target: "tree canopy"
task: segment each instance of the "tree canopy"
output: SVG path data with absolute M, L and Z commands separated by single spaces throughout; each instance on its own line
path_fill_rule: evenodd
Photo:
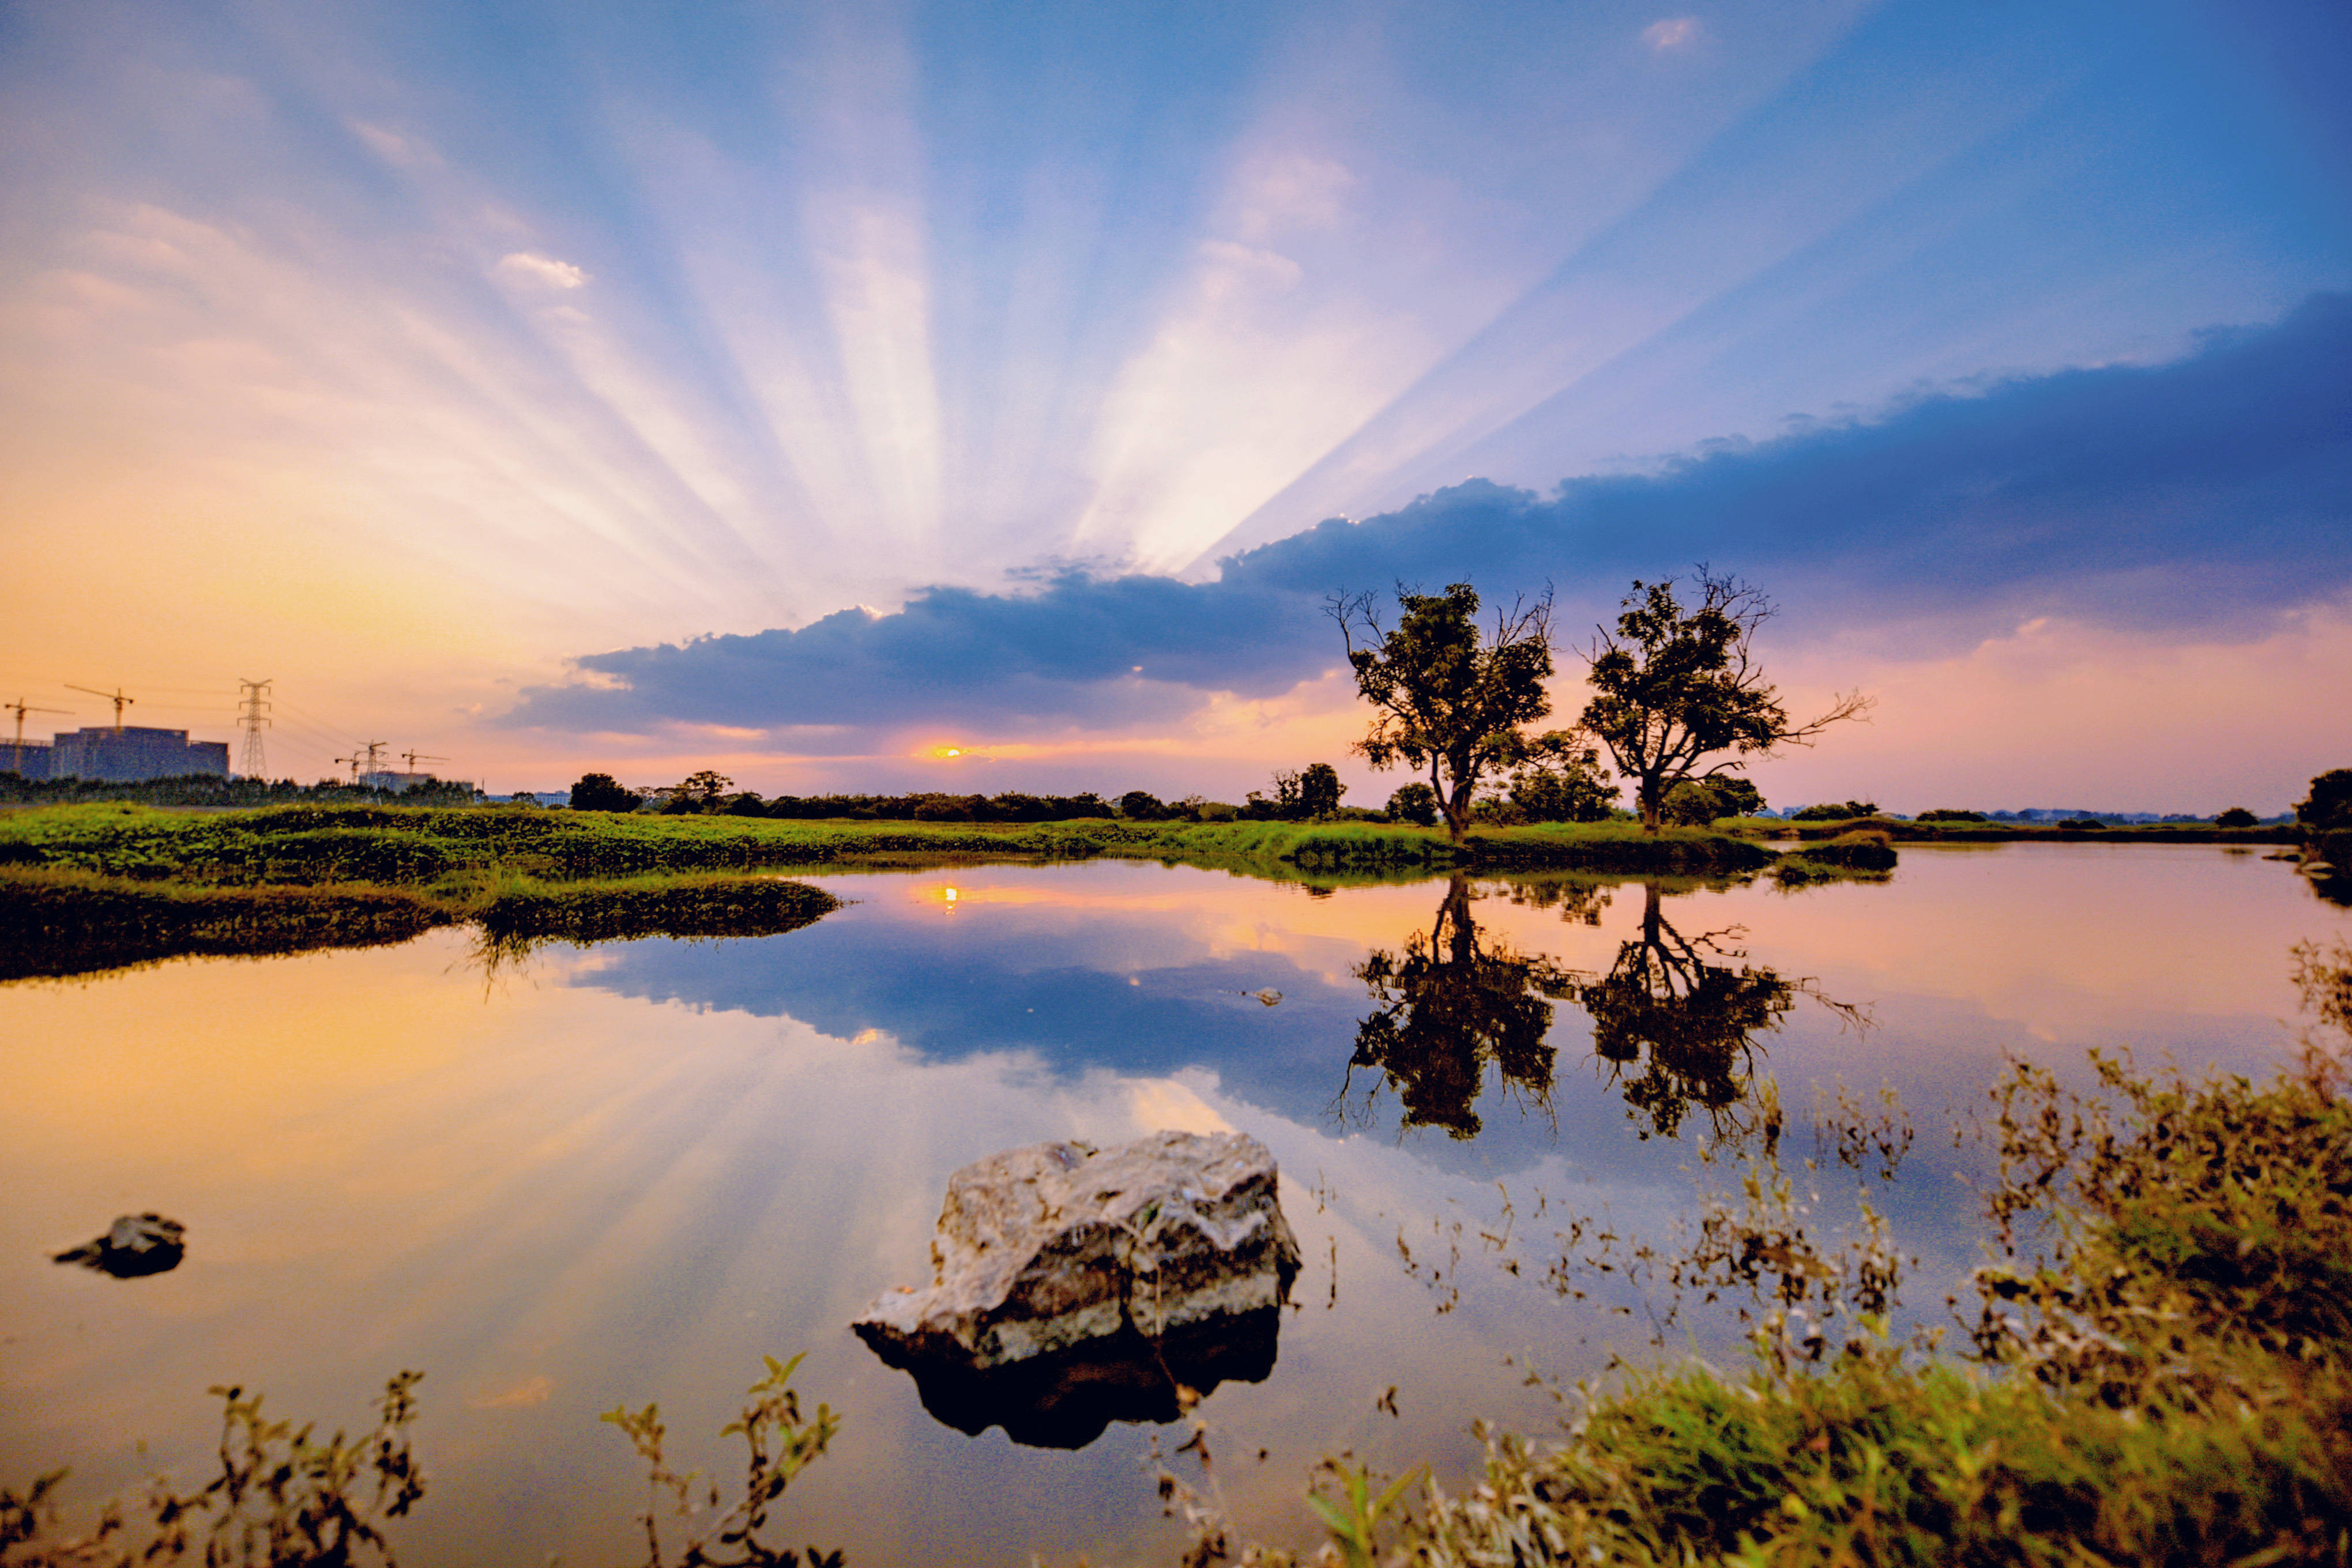
M 1674 580 L 1633 583 L 1613 632 L 1601 627 L 1587 654 L 1594 695 L 1582 715 L 1583 725 L 1607 747 L 1621 773 L 1634 784 L 1643 826 L 1657 831 L 1666 795 L 1686 779 L 1710 779 L 1743 768 L 1748 757 L 1769 755 L 1782 745 L 1810 745 L 1828 725 L 1864 715 L 1872 700 L 1858 692 L 1839 695 L 1828 712 L 1805 724 L 1793 723 L 1753 656 L 1750 639 L 1776 610 L 1760 591 L 1700 566 L 1694 581 L 1698 600 L 1687 611 L 1675 594 Z
M 1470 818 L 1475 791 L 1482 778 L 1527 759 L 1531 745 L 1522 731 L 1551 711 L 1544 683 L 1554 672 L 1549 636 L 1551 593 L 1496 612 L 1491 633 L 1481 632 L 1479 595 L 1471 585 L 1457 582 L 1438 596 L 1396 591 L 1400 618 L 1392 628 L 1382 625 L 1373 594 L 1336 595 L 1326 607 L 1339 626 L 1360 694 L 1375 709 L 1370 730 L 1351 748 L 1379 770 L 1402 763 L 1424 773 L 1453 839 L 1458 842 Z

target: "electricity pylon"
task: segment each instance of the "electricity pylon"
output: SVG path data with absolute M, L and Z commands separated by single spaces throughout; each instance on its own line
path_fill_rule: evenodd
M 273 721 L 266 716 L 270 705 L 267 695 L 272 684 L 271 679 L 251 680 L 239 678 L 241 692 L 237 721 L 244 733 L 240 760 L 240 771 L 245 777 L 260 779 L 267 768 L 261 731 L 271 726 Z
M 112 693 L 79 686 L 67 682 L 68 688 L 108 698 L 113 702 L 115 708 L 115 731 L 119 736 L 123 730 L 123 711 L 126 706 L 135 703 L 135 699 L 124 695 L 120 686 Z
M 59 714 L 68 714 L 73 710 L 58 710 L 28 705 L 22 697 L 14 705 L 0 705 L 0 708 L 14 712 L 16 716 L 16 732 L 10 768 L 21 775 L 24 724 L 26 716 L 31 712 Z

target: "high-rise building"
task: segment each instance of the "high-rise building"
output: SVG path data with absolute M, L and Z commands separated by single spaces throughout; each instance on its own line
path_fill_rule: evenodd
M 199 774 L 226 777 L 228 770 L 228 747 L 226 742 L 189 741 L 187 730 L 146 727 L 99 727 L 56 736 L 47 758 L 47 777 L 123 782 Z

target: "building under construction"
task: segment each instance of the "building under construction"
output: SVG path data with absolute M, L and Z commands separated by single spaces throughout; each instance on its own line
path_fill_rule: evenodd
M 99 727 L 57 735 L 49 745 L 24 744 L 16 770 L 26 779 L 75 778 L 106 782 L 131 782 L 192 775 L 227 776 L 229 746 L 225 742 L 190 741 L 187 730 L 144 727 Z M 14 755 L 16 749 L 0 737 L 0 758 Z

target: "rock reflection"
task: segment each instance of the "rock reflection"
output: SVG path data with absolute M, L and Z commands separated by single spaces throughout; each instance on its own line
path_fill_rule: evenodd
M 1499 941 L 1482 946 L 1471 913 L 1468 880 L 1455 875 L 1427 936 L 1414 933 L 1402 955 L 1376 949 L 1355 970 L 1379 1006 L 1360 1022 L 1339 1103 L 1345 1108 L 1357 1068 L 1376 1069 L 1400 1096 L 1405 1125 L 1437 1125 L 1459 1140 L 1475 1136 L 1483 1124 L 1474 1107 L 1491 1061 L 1507 1084 L 1548 1109 L 1554 1070 L 1554 1049 L 1546 1040 L 1553 1012 L 1550 998 L 1570 998 L 1578 988 L 1575 976 L 1546 957 L 1521 956 Z M 1377 1087 L 1362 1103 L 1366 1116 Z
M 1129 1328 L 1082 1346 L 984 1369 L 929 1358 L 900 1355 L 877 1346 L 883 1360 L 909 1373 L 925 1410 L 944 1424 L 972 1437 L 1000 1424 L 1013 1442 L 1031 1447 L 1077 1449 L 1091 1444 L 1114 1422 L 1159 1424 L 1172 1421 L 1224 1381 L 1263 1383 L 1276 1364 L 1280 1308 L 1268 1307 L 1177 1327 L 1154 1340 Z
M 1572 1002 L 1589 1014 L 1593 1049 L 1643 1136 L 1675 1137 L 1694 1108 L 1704 1112 L 1717 1140 L 1778 1134 L 1777 1120 L 1750 1103 L 1758 1037 L 1777 1029 L 1801 996 L 1809 996 L 1852 1023 L 1865 1021 L 1859 1009 L 1822 997 L 1810 981 L 1789 978 L 1731 946 L 1738 929 L 1685 936 L 1664 916 L 1662 883 L 1645 880 L 1642 925 L 1604 975 L 1582 973 L 1479 936 L 1466 878 L 1453 878 L 1427 936 L 1415 933 L 1402 954 L 1375 949 L 1355 971 L 1378 1005 L 1360 1023 L 1338 1109 L 1348 1114 L 1357 1069 L 1377 1070 L 1381 1080 L 1352 1106 L 1360 1124 L 1383 1088 L 1398 1094 L 1403 1126 L 1441 1125 L 1455 1139 L 1475 1138 L 1483 1125 L 1475 1106 L 1491 1063 L 1506 1091 L 1550 1113 L 1558 1049 L 1548 1040 L 1556 1001 Z M 1512 902 L 1562 910 L 1563 919 L 1596 925 L 1611 894 L 1593 883 L 1514 885 Z

